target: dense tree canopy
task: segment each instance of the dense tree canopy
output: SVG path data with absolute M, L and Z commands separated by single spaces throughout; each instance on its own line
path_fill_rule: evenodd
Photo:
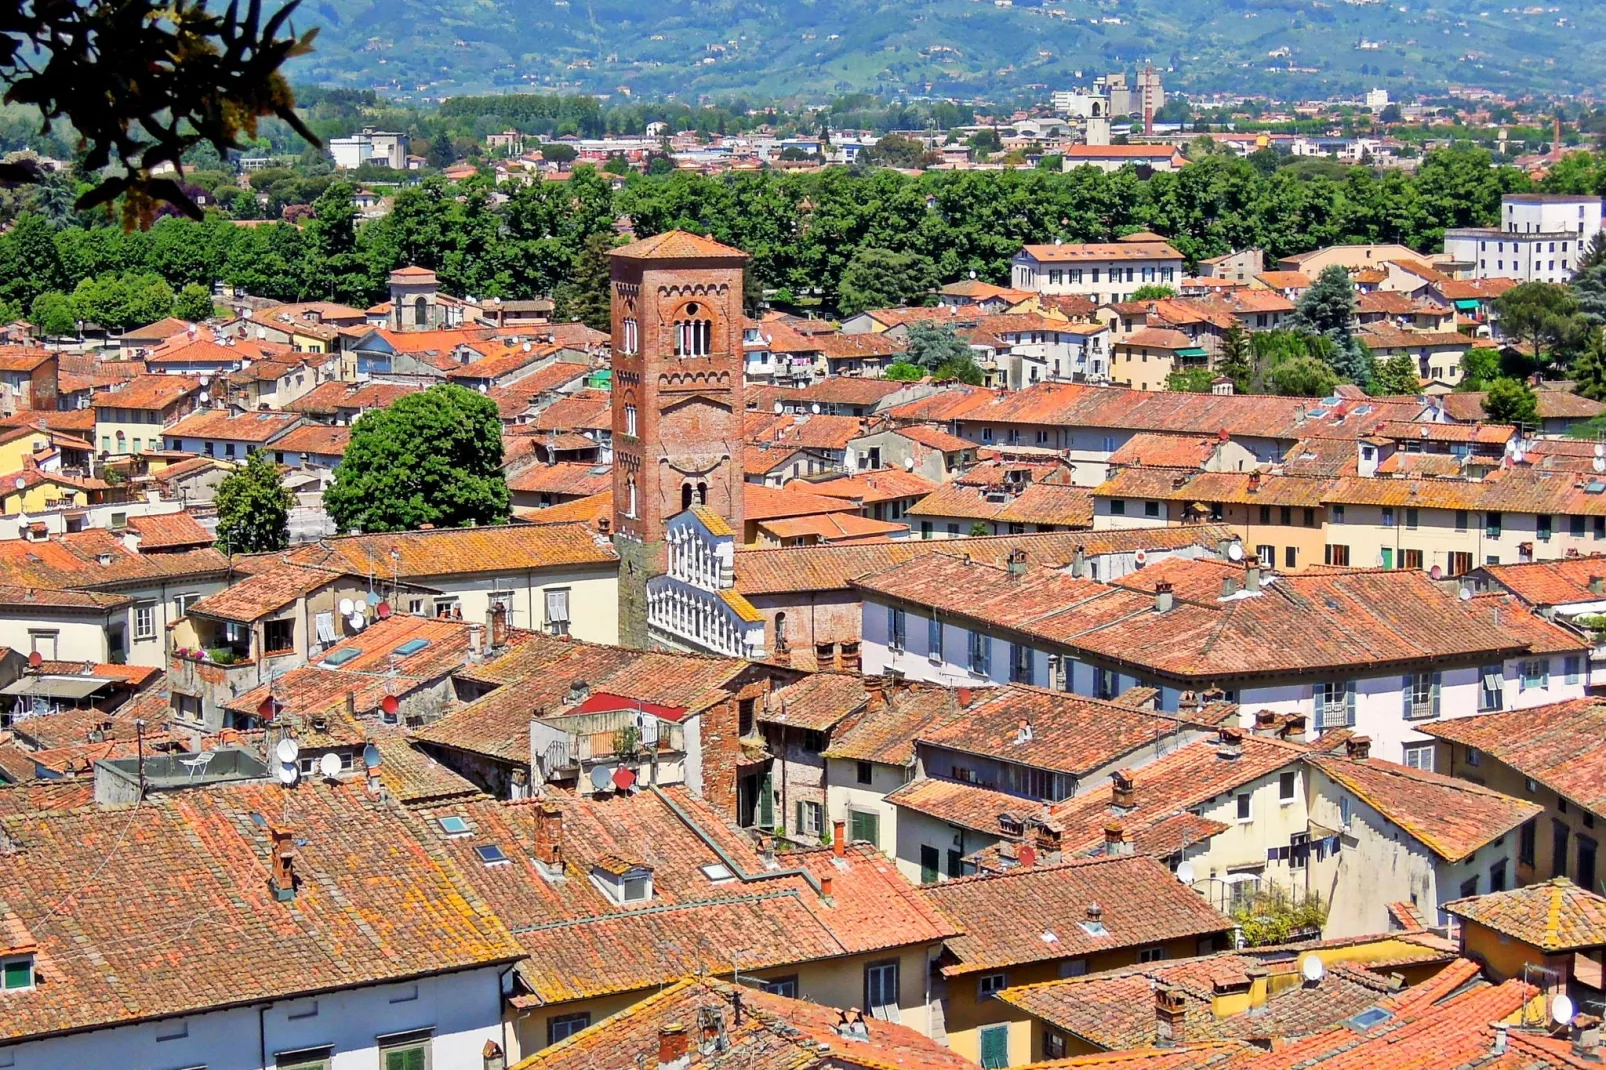
M 269 452 L 253 449 L 243 466 L 223 478 L 216 492 L 218 523 L 216 535 L 217 545 L 227 553 L 257 553 L 283 549 L 289 544 L 288 521 L 294 498 L 282 482 L 280 473 Z
M 449 383 L 404 397 L 386 408 L 367 412 L 355 422 L 347 451 L 324 498 L 325 508 L 341 532 L 411 531 L 426 524 L 442 527 L 504 522 L 510 514 L 510 495 L 500 469 L 502 461 L 501 426 L 495 402 L 477 393 Z

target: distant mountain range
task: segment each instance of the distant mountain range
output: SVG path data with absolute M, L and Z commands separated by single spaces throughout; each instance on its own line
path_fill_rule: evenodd
M 1595 46 L 1602 28 L 1600 0 L 1555 0 L 1529 7 L 1503 7 L 1489 0 L 999 0 L 305 0 L 296 22 L 321 25 L 316 54 L 297 63 L 296 81 L 379 89 L 410 96 L 546 88 L 653 97 L 745 94 L 756 99 L 853 92 L 998 98 L 1069 87 L 1106 70 L 1129 70 L 1146 60 L 1165 70 L 1168 86 L 1201 91 L 1272 92 L 1283 98 L 1357 91 L 1377 84 L 1400 92 L 1471 85 L 1509 92 L 1577 92 L 1606 87 L 1606 49 Z

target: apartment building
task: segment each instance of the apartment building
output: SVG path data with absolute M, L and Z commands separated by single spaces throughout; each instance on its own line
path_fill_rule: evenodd
M 1520 281 L 1567 282 L 1576 270 L 1578 259 L 1602 228 L 1602 201 L 1599 196 L 1531 193 L 1505 195 L 1502 199 L 1500 225 L 1492 228 L 1452 228 L 1445 233 L 1445 253 L 1455 262 L 1471 265 L 1472 278 L 1513 278 Z
M 1130 300 L 1133 293 L 1144 285 L 1178 285 L 1182 276 L 1182 255 L 1167 242 L 1162 240 L 1074 244 L 1070 243 L 1025 245 L 1012 259 L 1011 280 L 1013 288 L 1049 295 L 1081 295 L 1100 303 Z

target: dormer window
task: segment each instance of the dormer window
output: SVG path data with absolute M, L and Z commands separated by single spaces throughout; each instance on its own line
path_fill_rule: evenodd
M 652 867 L 639 863 L 632 862 L 609 854 L 597 860 L 592 867 L 591 877 L 596 886 L 617 905 L 626 906 L 645 904 L 652 899 Z
M 31 953 L 6 957 L 0 961 L 0 969 L 3 973 L 3 992 L 30 990 L 35 987 L 35 956 Z

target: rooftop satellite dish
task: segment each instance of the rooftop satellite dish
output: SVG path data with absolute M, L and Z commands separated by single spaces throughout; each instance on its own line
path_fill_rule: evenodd
M 34 651 L 29 655 L 28 662 L 29 666 L 36 669 L 42 665 L 43 661 L 43 655 L 38 651 Z
M 600 765 L 592 768 L 590 775 L 590 780 L 594 789 L 599 792 L 609 790 L 612 786 L 612 776 L 610 770 Z
M 630 769 L 621 766 L 613 772 L 611 779 L 613 786 L 620 791 L 625 791 L 632 787 L 636 781 L 636 773 Z
M 209 392 L 204 390 L 199 393 L 198 398 L 203 404 L 209 402 L 210 398 Z
M 278 742 L 274 752 L 282 763 L 294 763 L 299 755 L 299 745 L 295 739 L 287 737 Z
M 19 475 L 14 481 L 14 485 L 17 490 L 22 490 L 26 488 L 27 484 L 26 477 Z
M 1513 451 L 1512 457 L 1513 463 L 1523 463 L 1525 456 L 1524 451 L 1519 448 Z
M 362 630 L 366 623 L 365 619 L 360 613 L 353 613 L 348 619 L 348 623 L 352 629 L 358 631 Z
M 1460 590 L 1458 596 L 1461 601 L 1466 601 L 1471 599 L 1472 595 L 1472 589 L 1464 585 Z
M 973 268 L 969 272 L 969 278 L 974 281 L 977 277 L 977 273 Z
M 388 694 L 383 697 L 380 705 L 383 713 L 388 716 L 395 716 L 399 709 L 399 699 L 394 695 Z
M 531 352 L 533 346 L 528 342 L 524 342 L 522 348 L 523 352 Z
M 341 771 L 341 759 L 336 753 L 325 753 L 319 761 L 319 770 L 324 779 L 335 779 Z
M 1594 446 L 1593 455 L 1598 458 L 1606 457 L 1606 445 L 1598 443 Z
M 1301 976 L 1308 982 L 1315 983 L 1320 981 L 1325 975 L 1325 965 L 1323 961 L 1318 955 L 1311 954 L 1306 956 L 1301 960 L 1300 967 Z
M 1181 883 L 1191 884 L 1195 877 L 1195 870 L 1191 861 L 1184 860 L 1179 863 L 1176 872 L 1176 876 Z
M 822 411 L 819 402 L 811 403 L 810 410 L 812 414 L 818 414 Z
M 1592 462 L 1592 468 L 1597 474 L 1606 473 L 1606 459 L 1595 457 Z
M 1559 995 L 1551 1002 L 1551 1018 L 1557 1024 L 1570 1024 L 1575 1014 L 1575 1007 L 1572 1000 L 1567 995 Z
M 1434 580 L 1438 580 L 1442 578 L 1443 572 L 1442 567 L 1436 564 L 1429 569 L 1430 577 Z
M 1228 559 L 1234 562 L 1241 562 L 1245 556 L 1242 544 L 1235 541 L 1229 544 L 1227 551 Z
M 352 598 L 341 598 L 338 604 L 341 616 L 350 616 L 354 611 L 354 604 Z
M 913 457 L 906 457 L 904 461 L 904 466 L 906 470 L 912 472 L 915 464 Z
M 379 768 L 382 763 L 382 754 L 374 743 L 370 742 L 365 745 L 362 757 L 365 766 L 370 772 Z
M 376 614 L 380 620 L 388 619 L 391 615 L 392 609 L 388 602 L 380 602 L 376 608 Z
M 366 604 L 371 607 L 379 605 L 380 597 L 375 591 L 369 591 L 365 597 Z
M 773 411 L 777 414 L 781 414 L 784 410 L 783 402 L 779 399 L 774 402 Z
M 299 777 L 299 770 L 297 766 L 293 764 L 281 764 L 278 769 L 277 774 L 279 780 L 283 785 L 288 786 L 293 785 Z

